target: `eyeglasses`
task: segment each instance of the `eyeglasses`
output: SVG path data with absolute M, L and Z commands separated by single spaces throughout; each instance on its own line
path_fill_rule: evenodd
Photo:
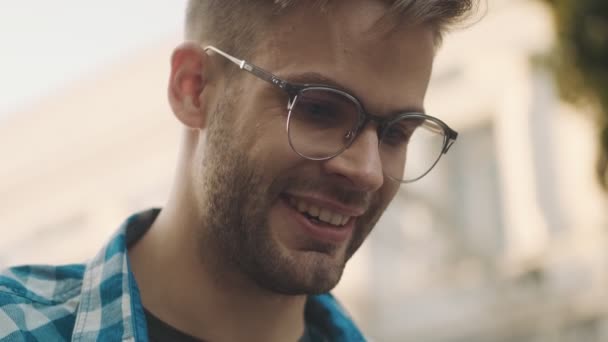
M 291 83 L 265 70 L 243 60 L 238 59 L 212 46 L 206 46 L 203 50 L 217 53 L 257 77 L 285 91 L 288 95 L 286 127 L 289 143 L 294 152 L 306 159 L 318 161 L 327 160 L 337 156 L 350 147 L 358 135 L 370 121 L 376 123 L 379 145 L 379 152 L 384 174 L 397 182 L 408 183 L 418 180 L 427 175 L 456 140 L 458 133 L 436 118 L 419 112 L 409 112 L 401 113 L 385 118 L 369 114 L 357 98 L 344 91 L 334 87 L 324 85 Z

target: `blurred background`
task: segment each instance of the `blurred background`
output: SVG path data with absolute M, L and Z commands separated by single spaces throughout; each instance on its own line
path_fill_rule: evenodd
M 589 95 L 586 75 L 602 84 L 606 72 L 572 73 L 569 67 L 584 59 L 569 60 L 573 47 L 565 43 L 573 19 L 567 17 L 581 1 L 488 0 L 486 16 L 479 23 L 448 35 L 438 57 L 426 108 L 461 133 L 457 143 L 431 174 L 418 183 L 404 186 L 368 241 L 350 262 L 336 293 L 369 336 L 378 341 L 473 342 L 608 342 L 608 194 L 602 191 L 596 173 L 602 102 Z M 170 52 L 180 41 L 185 0 L 83 2 L 74 0 L 33 1 L 0 1 L 0 268 L 23 263 L 69 263 L 91 258 L 130 213 L 165 203 L 177 155 L 180 127 L 167 105 L 166 94 Z M 608 48 L 608 25 L 605 0 L 596 0 L 597 11 L 575 12 L 599 47 Z M 589 20 L 603 6 L 604 18 Z

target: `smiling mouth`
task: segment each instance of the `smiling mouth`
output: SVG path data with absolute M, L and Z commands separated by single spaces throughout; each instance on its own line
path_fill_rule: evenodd
M 337 228 L 343 227 L 351 220 L 352 216 L 348 216 L 337 213 L 331 210 L 311 203 L 306 201 L 289 196 L 287 196 L 286 201 L 293 209 L 297 211 L 305 217 L 312 223 L 316 225 L 328 225 Z

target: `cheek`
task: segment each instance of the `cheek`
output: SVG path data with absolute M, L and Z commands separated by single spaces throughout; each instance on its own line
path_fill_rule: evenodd
M 303 159 L 292 150 L 288 142 L 286 130 L 284 126 L 285 123 L 281 120 L 274 120 L 273 124 L 260 124 L 255 126 L 255 132 L 246 146 L 244 146 L 253 162 L 262 169 L 260 171 L 266 174 L 271 174 L 274 179 L 278 173 L 285 172 L 303 162 Z

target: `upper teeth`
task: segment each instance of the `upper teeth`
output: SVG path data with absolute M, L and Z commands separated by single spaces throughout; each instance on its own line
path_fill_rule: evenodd
M 296 199 L 292 197 L 290 199 L 290 204 L 299 211 L 307 214 L 313 217 L 315 217 L 319 220 L 336 226 L 342 226 L 346 224 L 349 220 L 351 216 L 345 216 L 338 213 L 332 212 L 331 210 L 317 206 L 301 200 Z

